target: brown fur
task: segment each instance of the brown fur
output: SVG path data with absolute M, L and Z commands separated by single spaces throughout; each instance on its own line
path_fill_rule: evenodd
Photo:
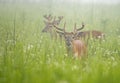
M 86 46 L 83 41 L 79 40 L 73 40 L 72 42 L 73 50 L 75 57 L 80 57 L 80 58 L 86 55 Z
M 105 36 L 105 34 L 104 33 L 99 31 L 94 30 L 92 31 L 87 31 L 79 32 L 77 36 L 77 37 L 82 38 L 86 39 L 85 38 L 89 39 L 91 37 L 96 39 L 100 39 L 100 40 L 104 38 Z

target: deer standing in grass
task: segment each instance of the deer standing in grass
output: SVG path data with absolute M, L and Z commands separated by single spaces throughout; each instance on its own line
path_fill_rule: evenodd
M 82 38 L 83 39 L 87 39 L 87 40 L 91 38 L 95 39 L 99 39 L 100 40 L 104 39 L 105 35 L 103 32 L 97 30 L 85 31 L 79 31 L 82 30 L 84 27 L 81 29 L 76 29 L 77 33 L 76 36 L 81 39 Z M 84 26 L 84 25 L 83 24 L 83 26 Z
M 65 26 L 66 22 L 64 25 L 64 29 L 62 30 L 55 25 L 53 26 L 57 29 L 57 33 L 60 34 L 61 33 L 64 37 L 67 49 L 68 55 L 70 55 L 70 53 L 74 53 L 74 57 L 78 57 L 81 58 L 85 56 L 86 56 L 86 52 L 87 48 L 85 44 L 82 40 L 77 39 L 76 35 L 74 34 L 77 34 L 76 24 L 75 23 L 74 30 L 73 32 L 66 32 L 65 30 Z M 80 27 L 82 28 L 78 28 L 81 29 L 85 26 Z
M 53 17 L 50 15 L 46 16 L 48 15 L 44 15 L 44 18 L 48 21 L 44 21 L 45 25 L 44 30 L 43 28 L 42 32 L 50 33 L 51 38 L 53 38 L 57 39 L 57 35 L 56 31 L 53 26 L 53 25 L 57 25 L 58 26 L 63 18 L 63 16 L 59 16 L 57 20 L 56 21 L 56 17 L 55 16 L 53 20 Z M 61 37 L 60 33 L 59 36 Z
M 104 39 L 105 35 L 103 32 L 95 30 L 91 30 L 93 31 L 78 31 L 77 37 L 80 38 L 87 39 L 94 38 L 92 39 L 97 39 L 101 40 Z

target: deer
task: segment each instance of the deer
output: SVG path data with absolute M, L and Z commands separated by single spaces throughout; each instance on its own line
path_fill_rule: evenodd
M 97 40 L 95 39 L 103 40 L 105 38 L 105 34 L 102 32 L 97 30 L 93 30 L 89 31 L 91 30 L 85 31 L 81 31 L 84 27 L 82 29 L 78 29 L 76 30 L 77 32 L 76 36 L 81 39 L 85 39 L 83 40 L 87 39 L 87 41 L 91 38 Z
M 77 39 L 76 34 L 78 33 L 77 30 L 81 29 L 85 26 L 83 25 L 81 28 L 77 29 L 76 28 L 76 24 L 75 22 L 74 31 L 70 32 L 66 32 L 65 29 L 66 22 L 65 24 L 64 22 L 64 28 L 62 29 L 55 25 L 53 26 L 57 29 L 57 33 L 60 34 L 62 34 L 64 37 L 65 42 L 67 50 L 68 55 L 71 55 L 71 52 L 74 56 L 74 57 L 78 58 L 77 57 L 81 59 L 81 58 L 86 56 L 87 50 L 86 44 L 81 40 L 79 39 Z
M 43 17 L 47 20 L 45 21 L 44 22 L 45 26 L 43 30 L 42 31 L 43 33 L 47 32 L 45 33 L 50 33 L 51 38 L 53 38 L 57 39 L 57 35 L 55 30 L 53 26 L 54 25 L 59 25 L 61 21 L 63 18 L 63 16 L 58 16 L 58 17 L 57 21 L 55 16 L 53 20 L 53 16 L 51 15 L 44 15 Z M 62 37 L 59 33 L 60 39 Z
M 85 38 L 90 39 L 91 38 L 95 39 L 99 39 L 100 40 L 104 39 L 105 35 L 103 32 L 95 30 L 91 30 L 93 31 L 78 31 L 77 37 L 80 38 L 87 39 Z

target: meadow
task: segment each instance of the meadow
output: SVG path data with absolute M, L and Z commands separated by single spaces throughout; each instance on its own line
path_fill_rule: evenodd
M 0 3 L 0 83 L 120 83 L 120 25 L 120 4 L 113 5 L 103 4 L 94 4 L 64 3 L 57 3 L 57 2 L 50 5 L 47 3 L 36 3 L 32 4 L 22 3 Z M 60 42 L 59 38 L 58 40 L 51 39 L 49 34 L 40 32 L 45 27 L 43 15 L 50 14 L 54 16 L 63 16 L 64 18 L 61 23 L 59 27 L 63 27 L 63 23 L 66 22 L 66 27 L 67 31 L 72 31 L 75 22 L 77 23 L 77 27 L 81 26 L 82 21 L 85 23 L 85 28 L 82 30 L 99 30 L 105 33 L 105 39 L 101 43 L 98 41 L 89 41 L 89 45 L 87 47 L 88 53 L 88 57 L 84 60 L 74 59 L 71 57 L 67 56 L 67 53 L 64 41 Z

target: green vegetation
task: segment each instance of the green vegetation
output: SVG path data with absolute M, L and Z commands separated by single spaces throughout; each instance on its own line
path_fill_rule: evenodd
M 0 4 L 0 83 L 120 83 L 120 27 L 120 5 L 94 5 L 94 8 L 91 8 L 91 5 L 86 4 L 60 4 L 56 3 L 54 6 L 50 6 L 44 3 L 45 4 Z M 66 58 L 67 54 L 65 46 L 64 41 L 60 42 L 59 40 L 54 40 L 49 37 L 49 34 L 41 33 L 41 30 L 44 28 L 43 17 L 44 14 L 50 14 L 58 16 L 63 15 L 64 19 L 60 26 L 61 28 L 66 20 L 66 25 L 68 31 L 71 31 L 75 21 L 79 27 L 83 21 L 86 25 L 84 30 L 91 30 L 95 29 L 104 32 L 106 36 L 105 40 L 100 43 L 99 41 L 90 41 L 88 47 L 88 58 L 84 60 L 76 60 L 71 57 L 67 57 Z

